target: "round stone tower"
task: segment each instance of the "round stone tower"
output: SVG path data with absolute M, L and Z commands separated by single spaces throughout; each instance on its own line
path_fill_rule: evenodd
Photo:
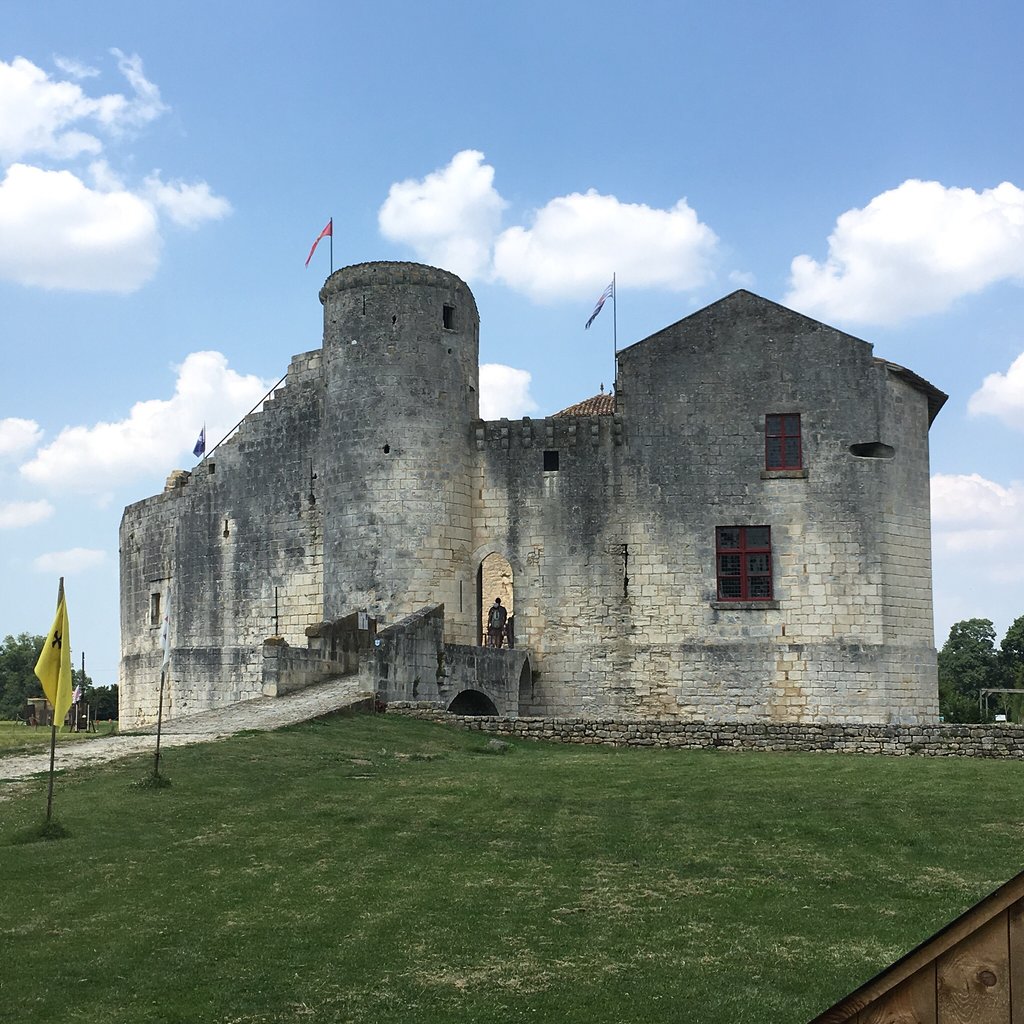
M 423 606 L 443 602 L 452 639 L 470 642 L 475 631 L 474 589 L 470 562 L 472 543 L 473 422 L 479 417 L 478 377 L 479 318 L 473 294 L 462 280 L 446 271 L 411 263 L 376 262 L 349 266 L 330 275 L 319 294 L 324 308 L 323 358 L 325 387 L 322 447 L 318 476 L 324 516 L 324 616 L 330 620 L 363 608 L 389 624 Z

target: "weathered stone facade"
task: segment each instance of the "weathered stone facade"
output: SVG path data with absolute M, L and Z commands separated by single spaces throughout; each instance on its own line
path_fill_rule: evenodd
M 155 715 L 161 605 L 171 593 L 171 714 L 183 714 L 261 693 L 265 638 L 305 647 L 307 629 L 364 610 L 384 629 L 430 605 L 443 605 L 444 639 L 461 647 L 479 646 L 486 607 L 498 591 L 513 611 L 516 646 L 528 652 L 529 672 L 520 671 L 518 706 L 500 713 L 622 719 L 671 717 L 727 722 L 933 722 L 938 715 L 931 601 L 928 427 L 946 396 L 904 368 L 873 357 L 871 345 L 742 290 L 618 353 L 617 388 L 605 414 L 484 422 L 478 416 L 478 316 L 471 291 L 453 274 L 415 264 L 371 262 L 334 272 L 322 288 L 324 348 L 293 358 L 285 383 L 191 474 L 173 474 L 164 493 L 127 508 L 122 523 L 122 717 L 140 723 Z M 766 468 L 766 417 L 799 416 L 797 468 Z M 719 575 L 748 557 L 764 574 L 740 600 Z M 771 539 L 758 555 L 731 557 L 715 540 L 739 533 Z M 410 681 L 379 673 L 385 699 L 408 699 Z M 420 681 L 418 699 L 441 698 Z

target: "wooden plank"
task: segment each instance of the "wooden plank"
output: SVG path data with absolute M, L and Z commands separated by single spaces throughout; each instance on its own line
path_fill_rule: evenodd
M 861 1011 L 857 1019 L 857 1024 L 936 1024 L 936 969 L 934 961 L 920 970 L 870 1006 Z
M 1008 911 L 1004 911 L 939 958 L 936 965 L 937 1024 L 1011 1024 L 1008 928 Z
M 931 962 L 938 956 L 953 948 L 982 925 L 1018 901 L 1024 900 L 1024 872 L 1021 872 L 907 954 L 815 1018 L 809 1024 L 853 1024 L 855 1014 L 913 975 L 922 967 Z M 1014 1023 L 1024 1024 L 1024 1017 Z
M 1008 910 L 1008 929 L 1011 995 L 1011 1020 L 1017 1024 L 1024 1024 L 1024 900 L 1020 900 Z

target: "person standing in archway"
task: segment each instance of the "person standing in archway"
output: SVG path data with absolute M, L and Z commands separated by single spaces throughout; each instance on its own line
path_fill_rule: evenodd
M 502 605 L 500 598 L 496 598 L 488 613 L 488 646 L 499 648 L 503 645 L 504 628 L 507 618 L 507 611 Z

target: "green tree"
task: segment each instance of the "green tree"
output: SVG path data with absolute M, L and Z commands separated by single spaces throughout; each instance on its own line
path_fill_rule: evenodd
M 11 719 L 20 717 L 28 697 L 43 697 L 42 688 L 33 670 L 44 642 L 44 637 L 22 633 L 17 636 L 7 635 L 0 646 L 0 718 Z
M 1004 665 L 995 647 L 995 631 L 991 620 L 974 618 L 955 623 L 951 628 L 949 636 L 938 656 L 940 713 L 946 721 L 963 722 L 980 722 L 979 693 L 981 689 L 1005 686 Z M 993 706 L 1002 708 L 1002 702 L 994 701 Z
M 1024 616 L 1020 616 L 1009 626 L 1000 646 L 1000 657 L 1008 680 L 1007 685 L 1024 688 Z
M 999 657 L 1003 672 L 1004 686 L 1019 688 L 1022 694 L 1003 694 L 1003 704 L 1011 721 L 1018 722 L 1024 721 L 1024 616 L 1020 616 L 1009 626 L 1000 646 Z
M 97 721 L 118 720 L 118 684 L 107 686 L 93 687 L 88 690 L 86 699 L 92 706 L 92 713 Z

